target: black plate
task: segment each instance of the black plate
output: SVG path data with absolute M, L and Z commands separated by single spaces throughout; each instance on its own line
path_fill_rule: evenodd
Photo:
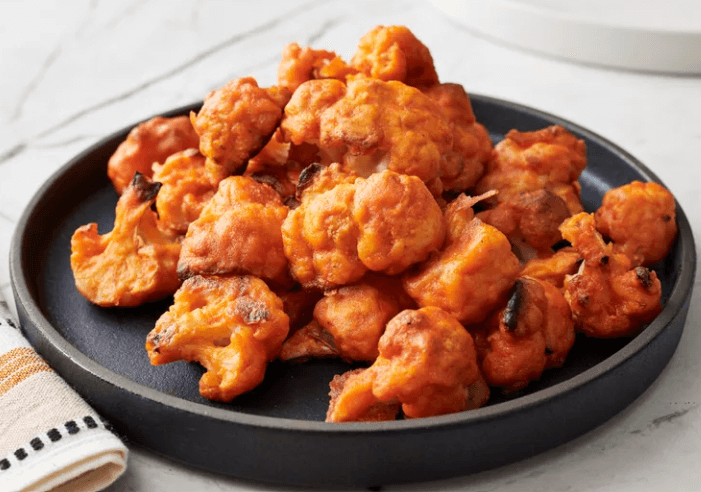
M 604 422 L 632 402 L 655 380 L 674 353 L 683 329 L 693 285 L 696 256 L 691 230 L 683 210 L 676 208 L 680 235 L 667 259 L 655 266 L 663 285 L 665 308 L 655 321 L 633 340 L 600 340 L 578 339 L 563 368 L 546 372 L 541 379 L 508 399 L 495 396 L 488 406 L 475 411 L 424 419 L 376 423 L 331 424 L 323 422 L 328 402 L 328 383 L 333 375 L 348 369 L 342 362 L 328 360 L 299 365 L 271 364 L 262 386 L 228 404 L 212 403 L 199 396 L 197 382 L 203 370 L 197 365 L 182 362 L 158 367 L 150 367 L 144 347 L 145 338 L 160 314 L 168 308 L 171 299 L 134 309 L 104 309 L 89 304 L 75 289 L 69 261 L 71 235 L 78 226 L 97 221 L 102 234 L 111 229 L 117 197 L 106 176 L 106 161 L 128 132 L 129 127 L 101 141 L 65 165 L 42 186 L 22 216 L 12 243 L 11 260 L 12 283 L 21 323 L 29 340 L 55 369 L 130 441 L 177 460 L 221 473 L 259 480 L 311 485 L 370 486 L 398 482 L 428 480 L 472 473 L 516 461 L 566 442 Z M 635 180 L 660 181 L 637 160 L 613 144 L 587 130 L 548 114 L 504 101 L 473 95 L 474 112 L 497 141 L 510 129 L 535 130 L 557 122 L 587 141 L 589 165 L 580 179 L 585 207 L 593 212 L 607 189 Z M 173 110 L 165 116 L 187 113 L 197 105 Z

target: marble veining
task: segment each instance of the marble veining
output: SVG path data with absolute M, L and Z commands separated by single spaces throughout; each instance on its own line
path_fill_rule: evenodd
M 345 2 L 338 0 L 229 2 L 198 0 L 103 2 L 97 0 L 37 1 L 8 0 L 0 3 L 0 60 L 4 69 L 0 82 L 0 258 L 0 293 L 11 300 L 7 259 L 15 226 L 28 201 L 46 179 L 72 157 L 110 133 L 152 115 L 196 101 L 232 78 L 251 75 L 262 85 L 274 84 L 282 47 L 289 42 L 332 50 L 349 59 L 361 35 L 377 24 L 407 24 L 431 50 L 441 80 L 462 83 L 469 92 L 511 100 L 561 116 L 606 137 L 642 161 L 670 188 L 687 214 L 695 233 L 701 230 L 701 165 L 701 136 L 697 119 L 701 111 L 701 77 L 623 71 L 544 57 L 473 34 L 434 8 L 430 2 L 397 0 Z M 698 279 L 685 331 L 676 354 L 658 380 L 637 401 L 602 426 L 558 448 L 511 465 L 470 476 L 422 484 L 386 486 L 387 491 L 595 491 L 698 490 L 698 462 L 701 458 L 701 415 L 697 396 L 701 393 L 701 333 L 696 329 L 701 319 Z M 185 491 L 302 490 L 297 488 L 255 483 L 192 469 L 132 446 L 128 471 L 109 491 Z

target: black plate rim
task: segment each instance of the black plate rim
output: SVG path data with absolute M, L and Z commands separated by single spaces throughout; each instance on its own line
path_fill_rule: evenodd
M 47 179 L 30 200 L 21 216 L 12 239 L 10 254 L 10 274 L 15 300 L 27 313 L 40 337 L 57 349 L 63 358 L 80 370 L 90 373 L 116 387 L 146 399 L 184 412 L 246 426 L 264 428 L 329 434 L 388 433 L 466 425 L 482 420 L 487 421 L 543 404 L 561 394 L 591 383 L 613 370 L 643 349 L 663 331 L 687 302 L 693 288 L 697 259 L 691 227 L 685 214 L 677 202 L 677 217 L 682 256 L 681 264 L 689 266 L 681 269 L 666 306 L 653 322 L 625 346 L 607 359 L 567 380 L 513 400 L 470 411 L 448 415 L 412 420 L 402 420 L 387 422 L 362 422 L 332 423 L 255 415 L 213 407 L 166 394 L 135 382 L 102 366 L 85 355 L 63 338 L 42 313 L 23 274 L 21 258 L 28 224 L 37 205 L 60 177 L 75 164 L 108 141 L 124 137 L 135 123 L 105 137 L 71 159 Z M 633 167 L 649 180 L 663 184 L 659 178 L 636 158 L 609 140 L 568 120 L 528 106 L 497 98 L 469 93 L 472 100 L 500 106 L 539 117 L 563 126 L 569 130 L 592 139 Z M 160 113 L 161 116 L 170 116 L 198 108 L 201 101 Z

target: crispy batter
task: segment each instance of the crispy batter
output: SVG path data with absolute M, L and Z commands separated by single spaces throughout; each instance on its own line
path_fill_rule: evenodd
M 257 82 L 251 76 L 230 81 L 229 83 L 207 95 L 199 112 L 190 114 L 192 125 L 200 137 L 199 144 L 200 151 L 208 158 L 210 172 L 221 179 L 229 175 L 241 172 L 250 158 L 254 156 L 264 147 L 275 131 L 281 121 L 283 109 L 291 94 L 285 89 L 273 87 L 267 89 L 259 88 Z
M 486 173 L 476 185 L 477 194 L 496 188 L 500 193 L 492 200 L 493 206 L 522 192 L 546 189 L 563 199 L 571 215 L 583 211 L 580 198 L 580 187 L 576 181 L 586 165 L 586 149 L 585 142 L 579 139 L 562 127 L 555 125 L 533 132 L 521 132 L 514 130 L 509 131 L 504 139 L 495 146 L 487 166 Z
M 521 277 L 516 280 L 505 308 L 495 313 L 481 326 L 469 328 L 474 334 L 482 371 L 486 380 L 490 385 L 501 388 L 507 393 L 522 389 L 531 381 L 539 378 L 544 370 L 551 367 L 559 367 L 564 361 L 575 340 L 575 330 L 570 311 L 563 295 L 557 288 L 549 283 L 525 277 Z
M 443 209 L 443 213 L 447 231 L 446 234 L 446 243 L 450 243 L 455 241 L 465 232 L 475 215 L 473 208 L 476 204 L 493 196 L 498 192 L 493 190 L 478 196 L 470 196 L 465 194 L 461 194 L 448 203 Z
M 153 180 L 161 183 L 161 187 L 156 200 L 156 208 L 158 212 L 158 226 L 162 231 L 175 235 L 184 235 L 187 231 L 189 224 L 198 218 L 204 206 L 214 194 L 217 188 L 217 184 L 206 171 L 204 158 L 197 149 L 190 149 L 173 154 L 162 164 L 153 164 Z
M 503 301 L 511 288 L 520 269 L 519 261 L 512 252 L 507 238 L 495 228 L 475 218 L 469 224 L 460 236 L 439 253 L 420 265 L 417 270 L 408 272 L 404 278 L 405 289 L 417 302 L 420 306 L 438 306 L 466 324 L 480 323 Z
M 547 301 L 547 316 L 545 321 L 544 332 L 546 347 L 546 360 L 545 369 L 561 367 L 564 363 L 567 356 L 575 341 L 575 328 L 570 307 L 561 290 L 549 282 L 536 279 L 543 288 Z
M 582 261 L 581 255 L 572 247 L 565 247 L 550 255 L 539 258 L 535 258 L 527 262 L 523 267 L 519 276 L 527 276 L 548 282 L 561 289 L 563 288 L 566 275 L 574 275 L 578 270 Z
M 344 169 L 365 177 L 385 169 L 416 176 L 428 183 L 438 177 L 440 168 L 453 143 L 451 126 L 434 102 L 418 90 L 398 82 L 385 82 L 375 79 L 361 77 L 349 80 L 347 87 L 337 80 L 318 80 L 305 83 L 296 92 L 286 108 L 281 126 L 286 139 L 297 145 L 305 143 L 319 146 L 320 163 L 342 162 Z
M 435 102 L 449 122 L 453 124 L 453 148 L 442 164 L 440 171 L 440 178 L 443 188 L 447 191 L 464 191 L 476 184 L 483 174 L 485 165 L 491 154 L 492 148 L 491 138 L 485 127 L 476 121 L 470 100 L 462 85 L 451 83 L 445 83 L 432 86 L 422 91 Z
M 251 174 L 273 168 L 285 167 L 288 162 L 290 146 L 290 144 L 284 141 L 284 137 L 281 131 L 280 127 L 278 127 L 271 138 L 258 154 L 254 155 L 247 164 L 245 172 Z
M 295 360 L 326 357 L 339 357 L 347 361 L 374 361 L 378 354 L 378 342 L 385 329 L 387 322 L 403 309 L 412 306 L 413 302 L 403 290 L 398 278 L 375 275 L 368 275 L 359 283 L 326 292 L 314 308 L 314 321 L 295 333 L 284 343 L 280 356 L 281 360 Z
M 146 339 L 146 348 L 152 365 L 160 365 L 179 360 L 196 361 L 203 365 L 207 371 L 200 380 L 200 394 L 211 400 L 228 401 L 258 385 L 263 379 L 267 363 L 276 357 L 289 330 L 289 320 L 283 309 L 282 301 L 271 291 L 262 280 L 249 276 L 194 276 L 185 281 L 175 295 L 173 306 L 161 316 Z
M 371 403 L 368 405 L 364 405 L 364 410 L 353 420 L 362 422 L 371 421 L 390 421 L 396 419 L 401 406 L 398 401 L 388 402 L 383 402 L 376 399 L 372 394 L 372 380 L 362 374 L 367 370 L 363 368 L 353 369 L 339 375 L 335 375 L 330 383 L 330 401 L 327 413 L 327 422 L 334 414 L 338 399 L 343 395 L 346 400 L 350 398 L 350 395 L 358 395 L 351 398 L 361 400 L 366 399 Z
M 307 182 L 305 178 L 300 178 L 302 201 L 300 206 L 290 212 L 282 227 L 283 243 L 293 276 L 305 287 L 331 288 L 358 281 L 367 269 L 392 274 L 399 273 L 411 265 L 421 261 L 443 244 L 445 229 L 440 209 L 424 185 L 418 178 L 387 171 L 376 173 L 367 179 L 353 178 L 332 166 Z
M 108 162 L 107 173 L 117 193 L 122 194 L 124 190 L 131 182 L 136 172 L 148 177 L 152 177 L 152 163 L 164 163 L 168 156 L 180 151 L 199 147 L 199 138 L 187 116 L 168 118 L 158 116 L 138 125 L 130 131 L 125 141 L 121 143 Z
M 311 198 L 312 195 L 317 195 L 323 193 L 332 189 L 339 184 L 355 184 L 357 175 L 343 171 L 338 163 L 334 163 L 329 166 L 324 166 L 313 164 L 304 168 L 300 174 L 297 185 L 296 194 L 296 199 L 301 200 L 305 197 Z
M 427 182 L 439 176 L 439 171 L 445 156 L 452 147 L 452 128 L 434 102 L 418 90 L 395 81 L 385 82 L 375 79 L 359 78 L 348 81 L 346 95 L 320 115 L 320 146 L 330 152 L 334 150 L 343 152 L 343 165 L 363 176 L 385 169 L 408 175 L 414 175 Z
M 478 213 L 477 217 L 486 223 L 492 225 L 504 233 L 517 250 L 523 248 L 532 248 L 539 257 L 552 251 L 551 247 L 563 239 L 558 228 L 562 221 L 570 216 L 566 203 L 559 197 L 547 189 L 541 189 L 532 191 L 520 192 L 499 203 L 495 208 Z
M 584 261 L 577 274 L 566 277 L 564 282 L 565 296 L 570 306 L 576 328 L 591 337 L 605 338 L 635 335 L 646 324 L 652 321 L 661 310 L 661 285 L 655 272 L 641 266 L 634 267 L 628 257 L 614 252 L 611 244 L 605 244 L 595 227 L 595 219 L 593 214 L 580 213 L 566 220 L 561 226 L 562 234 L 583 257 Z
M 348 75 L 354 74 L 358 71 L 351 67 L 332 51 L 320 50 L 315 50 L 309 47 L 302 48 L 296 43 L 290 43 L 283 49 L 282 58 L 278 68 L 278 86 L 293 92 L 303 83 L 315 79 L 336 79 L 344 81 Z
M 197 220 L 191 223 L 184 239 L 178 265 L 178 274 L 183 278 L 196 274 L 220 274 L 233 273 L 254 275 L 270 281 L 277 285 L 291 285 L 287 270 L 288 263 L 283 251 L 281 226 L 289 211 L 275 190 L 248 177 L 232 176 L 220 182 L 217 192 L 206 205 Z
M 358 281 L 368 269 L 358 258 L 357 245 L 359 234 L 358 224 L 352 219 L 352 205 L 356 187 L 349 183 L 342 183 L 328 190 L 303 199 L 299 207 L 290 211 L 283 223 L 281 228 L 284 253 L 289 261 L 290 270 L 295 279 L 307 288 L 330 288 Z
M 427 307 L 415 311 L 409 310 L 402 311 L 390 321 L 379 343 L 379 355 L 371 367 L 359 375 L 355 383 L 348 388 L 344 387 L 333 403 L 327 415 L 327 421 L 337 422 L 358 420 L 376 401 L 391 402 L 400 401 L 405 417 L 416 418 L 457 412 L 466 409 L 468 404 L 468 388 L 480 378 L 472 337 L 456 319 L 439 308 Z
M 330 107 L 345 96 L 346 86 L 343 82 L 331 79 L 326 80 L 311 80 L 301 85 L 293 94 L 284 110 L 284 115 L 280 127 L 286 140 L 295 145 L 309 144 L 318 146 L 320 142 L 320 116 Z
M 98 235 L 97 224 L 93 223 L 78 228 L 71 238 L 71 266 L 78 291 L 91 302 L 104 307 L 119 306 L 135 306 L 166 297 L 176 291 L 180 284 L 175 270 L 180 249 L 180 242 L 159 230 L 156 223 L 156 214 L 151 209 L 161 186 L 137 172 L 117 203 L 113 230 L 103 235 Z
M 438 78 L 429 49 L 419 41 L 409 29 L 403 26 L 377 26 L 361 37 L 357 51 L 351 61 L 351 66 L 370 77 L 386 81 L 394 80 L 403 82 L 408 85 L 418 87 L 432 86 L 438 83 Z
M 626 185 L 607 191 L 600 206 L 595 215 L 598 230 L 614 242 L 614 251 L 624 254 L 630 258 L 634 266 L 649 266 L 663 259 L 671 248 L 677 233 L 675 201 L 673 195 L 658 183 L 634 181 Z
M 431 253 L 440 249 L 445 238 L 445 226 L 441 210 L 422 181 L 416 177 L 399 174 L 389 171 L 372 174 L 367 180 L 357 179 L 353 208 L 353 218 L 358 223 L 360 231 L 357 247 L 359 258 L 372 271 L 381 271 L 391 275 L 400 273 L 411 265 L 425 260 Z

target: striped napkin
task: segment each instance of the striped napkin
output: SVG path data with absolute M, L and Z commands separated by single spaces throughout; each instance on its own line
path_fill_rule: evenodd
M 113 432 L 110 425 L 99 417 L 92 408 L 61 379 L 34 350 L 16 327 L 6 303 L 0 297 L 0 492 L 36 492 L 43 491 L 84 492 L 101 490 L 116 480 L 126 468 L 127 448 Z

